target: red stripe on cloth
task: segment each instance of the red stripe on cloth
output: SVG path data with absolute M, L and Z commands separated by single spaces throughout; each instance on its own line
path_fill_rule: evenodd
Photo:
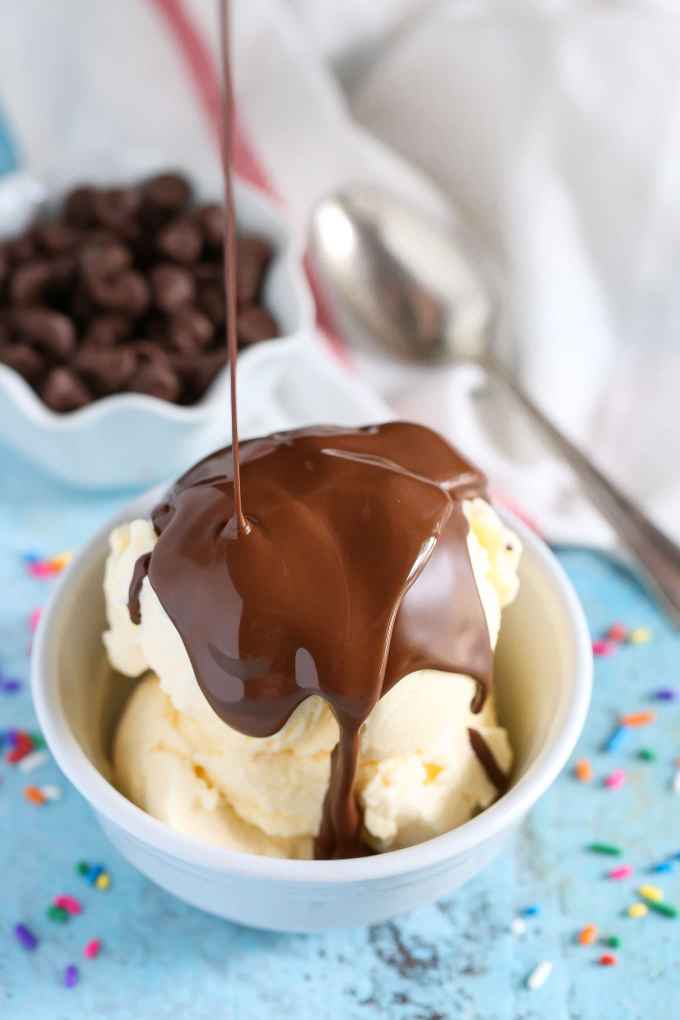
M 164 19 L 174 39 L 185 63 L 200 104 L 209 122 L 217 148 L 221 151 L 221 120 L 220 77 L 212 52 L 186 10 L 183 0 L 150 0 Z M 234 127 L 234 143 L 233 150 L 234 166 L 238 175 L 260 190 L 279 200 L 279 196 L 261 165 L 237 117 Z M 309 258 L 305 256 L 304 267 L 315 300 L 317 325 L 338 357 L 348 365 L 350 360 L 345 346 L 335 331 L 330 313 L 315 276 L 309 263 Z

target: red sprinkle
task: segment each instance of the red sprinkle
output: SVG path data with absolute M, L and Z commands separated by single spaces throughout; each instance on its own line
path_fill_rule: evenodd
M 604 953 L 599 959 L 599 964 L 603 966 L 614 966 L 618 963 L 618 959 L 614 954 L 608 953 Z
M 16 764 L 34 750 L 34 744 L 29 734 L 23 731 L 19 731 L 16 736 L 13 749 L 7 752 L 5 759 L 9 764 Z
M 95 959 L 100 953 L 102 943 L 100 939 L 94 938 L 87 943 L 83 950 L 85 958 L 91 959 Z
M 615 646 L 611 641 L 603 639 L 593 640 L 592 647 L 593 654 L 597 657 L 603 657 L 612 654 L 615 650 Z
M 629 632 L 627 627 L 621 623 L 614 623 L 609 628 L 605 636 L 611 641 L 619 643 L 626 641 Z
M 55 898 L 54 905 L 67 911 L 71 915 L 77 915 L 81 913 L 83 908 L 79 900 L 69 895 L 62 895 Z

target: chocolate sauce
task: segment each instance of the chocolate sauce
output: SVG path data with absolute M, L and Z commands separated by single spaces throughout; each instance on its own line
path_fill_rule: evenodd
M 468 728 L 468 735 L 471 747 L 491 783 L 501 794 L 507 791 L 509 784 L 509 778 L 499 765 L 491 749 L 482 734 L 473 728 Z
M 237 529 L 239 534 L 246 535 L 249 529 L 243 510 L 241 489 L 237 399 L 237 295 L 235 244 L 235 218 L 232 173 L 234 118 L 234 99 L 230 57 L 229 0 L 221 0 L 219 7 L 220 21 L 220 39 L 223 70 L 221 139 L 222 143 L 222 160 L 225 200 L 223 208 L 224 250 L 224 279 L 227 339 L 230 373 L 230 392 L 232 443 L 234 466 L 234 487 Z
M 159 538 L 147 566 L 150 584 L 179 632 L 204 695 L 218 715 L 235 730 L 257 738 L 278 732 L 298 705 L 313 693 L 325 698 L 337 718 L 341 737 L 332 759 L 331 778 L 316 855 L 341 858 L 361 854 L 361 821 L 354 795 L 359 730 L 380 697 L 405 675 L 426 667 L 470 676 L 478 682 L 471 708 L 479 712 L 489 688 L 492 658 L 487 627 L 467 549 L 468 527 L 461 500 L 485 493 L 485 478 L 433 431 L 406 422 L 352 430 L 322 427 L 277 434 L 241 445 L 242 482 L 247 496 L 248 535 L 239 535 L 236 523 L 233 450 L 219 450 L 196 465 L 178 481 L 151 517 Z M 139 615 L 138 597 L 144 566 L 141 561 L 130 594 L 133 620 Z
M 461 500 L 485 493 L 485 478 L 435 433 L 415 424 L 396 423 L 354 430 L 324 427 L 287 432 L 239 444 L 237 426 L 234 229 L 231 165 L 233 102 L 229 57 L 227 0 L 220 5 L 224 73 L 225 279 L 231 382 L 232 447 L 210 455 L 182 476 L 151 516 L 159 540 L 151 553 L 138 559 L 131 586 L 129 604 L 132 621 L 140 620 L 139 596 L 145 575 L 180 635 L 202 691 L 215 712 L 231 727 L 251 737 L 266 737 L 280 731 L 296 708 L 309 696 L 319 695 L 332 707 L 341 735 L 332 755 L 331 776 L 315 851 L 318 858 L 343 858 L 367 853 L 361 842 L 361 818 L 354 792 L 361 727 L 380 697 L 405 675 L 427 667 L 472 676 L 477 682 L 471 710 L 480 711 L 489 688 L 493 660 L 488 631 L 467 548 L 468 527 Z M 472 745 L 484 765 L 485 758 L 473 739 Z

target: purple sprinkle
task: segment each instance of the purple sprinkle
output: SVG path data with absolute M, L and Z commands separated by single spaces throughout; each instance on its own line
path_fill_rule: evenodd
M 23 924 L 20 923 L 15 925 L 14 932 L 16 937 L 25 949 L 32 951 L 36 949 L 38 944 L 38 938 Z
M 13 678 L 8 678 L 0 677 L 0 690 L 7 694 L 17 693 L 21 688 L 21 681 Z
M 663 701 L 672 701 L 676 700 L 677 696 L 677 692 L 672 689 L 660 689 L 654 692 L 653 696 L 656 700 Z
M 78 967 L 74 964 L 70 964 L 65 968 L 64 975 L 64 985 L 68 988 L 73 988 L 79 983 L 79 972 Z
M 16 748 L 19 735 L 20 731 L 15 728 L 6 731 L 5 736 L 6 741 L 10 748 Z

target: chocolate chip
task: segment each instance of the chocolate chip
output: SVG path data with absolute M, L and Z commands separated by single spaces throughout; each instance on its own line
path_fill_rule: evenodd
M 203 239 L 198 226 L 187 217 L 182 217 L 174 220 L 163 228 L 158 236 L 157 247 L 162 254 L 179 262 L 189 264 L 194 263 L 199 257 L 202 249 Z
M 192 302 L 195 296 L 195 288 L 193 278 L 188 270 L 167 263 L 155 266 L 151 273 L 151 284 L 155 303 L 157 307 L 166 312 L 171 313 Z
M 14 263 L 20 263 L 25 262 L 35 257 L 37 253 L 37 249 L 32 231 L 29 229 L 6 243 L 6 254 L 10 261 Z
M 107 279 L 99 278 L 89 280 L 89 293 L 96 304 L 103 308 L 122 312 L 133 317 L 141 315 L 148 306 L 150 297 L 148 284 L 141 274 L 133 270 L 128 270 Z
M 134 187 L 120 188 L 107 188 L 95 192 L 93 203 L 95 215 L 97 223 L 118 235 L 130 240 L 134 239 L 139 233 L 139 227 L 136 221 L 136 215 L 139 208 L 140 197 L 138 189 Z
M 217 328 L 225 322 L 225 303 L 223 286 L 219 284 L 203 284 L 198 287 L 196 302 L 201 311 L 203 311 Z
M 100 240 L 87 245 L 82 249 L 80 258 L 83 270 L 88 276 L 101 278 L 110 277 L 129 268 L 132 262 L 131 253 L 127 247 L 118 241 L 111 239 L 107 240 Z
M 194 353 L 208 346 L 214 335 L 215 327 L 209 318 L 197 309 L 191 308 L 184 308 L 174 314 L 169 323 L 169 335 L 174 348 L 179 352 Z
M 151 362 L 141 367 L 135 374 L 128 388 L 130 392 L 145 394 L 164 400 L 172 402 L 177 400 L 181 389 L 179 380 L 175 372 L 171 368 L 159 363 Z
M 224 225 L 223 220 L 224 216 L 222 206 L 215 204 L 210 204 L 199 207 L 196 211 L 195 217 L 202 231 L 207 246 L 213 249 L 221 249 L 223 243 L 224 229 Z
M 184 389 L 188 402 L 192 402 L 201 397 L 228 362 L 228 355 L 226 349 L 205 353 L 200 357 L 183 353 L 171 354 L 171 362 L 173 367 L 184 385 Z
M 94 201 L 96 193 L 96 189 L 88 185 L 81 185 L 71 190 L 67 195 L 64 202 L 64 214 L 67 222 L 77 227 L 85 228 L 95 225 L 96 219 Z
M 112 394 L 125 388 L 132 378 L 137 366 L 137 358 L 132 348 L 128 345 L 111 348 L 91 346 L 81 348 L 73 364 L 82 377 L 98 395 Z
M 66 361 L 72 356 L 76 346 L 76 336 L 73 324 L 69 318 L 53 310 L 39 307 L 28 307 L 24 309 L 16 309 L 13 314 L 13 323 L 17 331 L 23 338 L 32 343 L 47 355 L 59 361 Z
M 33 385 L 37 384 L 44 373 L 46 366 L 45 358 L 34 348 L 24 343 L 5 345 L 0 346 L 0 362 L 15 370 L 28 382 Z
M 132 326 L 130 320 L 120 315 L 111 314 L 109 315 L 100 315 L 93 319 L 83 335 L 83 346 L 104 348 L 113 347 L 130 336 Z
M 66 368 L 60 367 L 52 370 L 39 390 L 42 401 L 50 408 L 59 413 L 63 413 L 76 410 L 85 406 L 92 401 L 92 394 L 74 372 Z
M 266 241 L 255 236 L 239 238 L 237 242 L 237 299 L 239 304 L 249 304 L 255 302 L 259 294 L 264 277 L 273 254 L 272 246 Z
M 57 255 L 72 250 L 78 242 L 81 236 L 81 231 L 66 223 L 55 221 L 38 226 L 35 230 L 35 238 L 38 244 L 46 253 Z
M 171 367 L 170 361 L 168 355 L 160 343 L 152 340 L 142 340 L 134 343 L 134 349 L 139 361 L 141 365 L 159 365 L 168 371 Z
M 36 304 L 42 301 L 52 277 L 52 265 L 48 260 L 38 259 L 34 261 L 25 262 L 16 269 L 11 278 L 9 290 L 10 300 L 16 304 Z
M 165 212 L 174 213 L 180 211 L 188 202 L 191 197 L 191 187 L 187 179 L 182 175 L 175 173 L 162 173 L 151 178 L 142 186 L 142 194 L 147 203 Z
M 239 343 L 248 344 L 269 339 L 276 337 L 278 330 L 278 326 L 275 320 L 267 310 L 257 305 L 249 305 L 239 310 L 237 318 L 237 331 Z
M 55 257 L 51 262 L 51 269 L 48 293 L 50 297 L 55 298 L 63 297 L 63 292 L 67 291 L 70 298 L 75 280 L 77 268 L 77 259 L 75 253 L 65 253 Z
M 219 262 L 202 262 L 194 265 L 193 269 L 194 277 L 197 283 L 216 283 L 223 287 L 224 285 L 224 269 L 221 261 Z

